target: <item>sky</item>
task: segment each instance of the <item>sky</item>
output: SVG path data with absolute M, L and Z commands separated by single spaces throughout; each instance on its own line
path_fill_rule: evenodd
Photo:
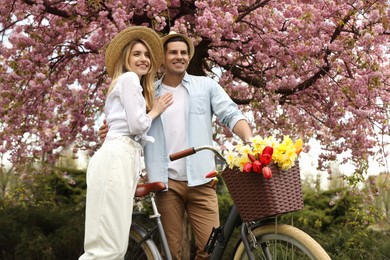
M 321 188 L 326 189 L 327 187 L 329 174 L 326 172 L 322 172 L 317 170 L 317 163 L 319 155 L 321 152 L 320 143 L 314 139 L 309 140 L 310 150 L 308 153 L 301 152 L 299 160 L 300 160 L 301 178 L 303 179 L 309 176 L 314 178 L 319 175 L 321 180 Z M 349 163 L 341 164 L 342 159 L 345 157 L 350 157 L 350 153 L 345 153 L 340 155 L 335 163 L 340 171 L 342 173 L 348 176 L 352 175 L 355 169 L 353 165 Z M 382 172 L 390 172 L 389 167 L 381 166 L 374 158 L 370 158 L 369 162 L 369 166 L 366 177 L 373 175 L 378 175 Z M 390 156 L 387 160 L 388 164 L 390 161 Z

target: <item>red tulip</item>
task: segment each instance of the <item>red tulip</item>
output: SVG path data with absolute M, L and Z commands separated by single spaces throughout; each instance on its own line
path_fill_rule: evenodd
M 244 164 L 243 171 L 245 173 L 250 173 L 252 170 L 252 163 L 248 162 Z
M 273 147 L 269 146 L 267 146 L 263 149 L 262 154 L 264 154 L 262 155 L 267 154 L 272 156 L 273 152 Z
M 269 154 L 262 154 L 260 158 L 260 161 L 263 166 L 267 165 L 271 162 L 272 158 L 273 157 Z
M 248 157 L 251 162 L 254 162 L 256 159 L 254 155 L 253 154 L 249 154 L 248 152 Z
M 215 170 L 213 171 L 212 171 L 205 175 L 207 176 L 204 177 L 209 178 L 213 178 L 217 176 L 218 174 L 219 173 Z
M 255 160 L 253 163 L 253 171 L 256 173 L 261 173 L 262 165 L 260 161 L 259 160 Z
M 267 179 L 273 178 L 272 177 L 272 172 L 270 168 L 266 166 L 262 168 L 262 172 L 264 177 Z

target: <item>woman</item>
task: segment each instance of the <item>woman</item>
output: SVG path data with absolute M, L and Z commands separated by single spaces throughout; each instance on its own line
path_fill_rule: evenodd
M 127 249 L 133 205 L 133 199 L 140 171 L 142 146 L 148 141 L 155 141 L 152 137 L 145 135 L 150 127 L 152 120 L 158 116 L 173 102 L 171 94 L 163 96 L 154 100 L 154 88 L 153 83 L 163 56 L 163 48 L 158 34 L 151 29 L 141 26 L 135 26 L 123 30 L 114 37 L 106 50 L 105 59 L 108 74 L 112 79 L 108 92 L 105 105 L 105 111 L 106 119 L 109 129 L 107 136 L 102 146 L 90 160 L 87 171 L 87 193 L 84 248 L 85 252 L 79 259 L 123 259 Z

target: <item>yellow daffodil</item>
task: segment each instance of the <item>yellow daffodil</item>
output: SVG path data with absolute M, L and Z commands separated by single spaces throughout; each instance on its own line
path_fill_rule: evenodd
M 235 154 L 232 150 L 228 150 L 225 156 L 226 161 L 229 167 L 229 168 L 233 168 L 235 165 L 235 159 L 236 155 Z

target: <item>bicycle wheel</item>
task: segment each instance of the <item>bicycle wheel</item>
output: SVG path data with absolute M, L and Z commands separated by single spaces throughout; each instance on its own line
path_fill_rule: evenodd
M 163 260 L 154 241 L 150 238 L 145 238 L 146 234 L 147 234 L 145 230 L 136 224 L 132 224 L 131 227 L 129 240 L 128 249 L 125 256 L 125 260 Z
M 270 225 L 259 226 L 255 226 L 251 229 L 257 241 L 255 248 L 252 252 L 254 253 L 256 259 L 318 259 L 325 260 L 330 258 L 324 249 L 312 238 L 307 234 L 300 230 L 292 226 L 284 224 L 268 224 Z M 239 240 L 233 253 L 234 260 L 244 259 L 248 259 L 243 242 Z M 269 253 L 269 257 L 265 256 Z

